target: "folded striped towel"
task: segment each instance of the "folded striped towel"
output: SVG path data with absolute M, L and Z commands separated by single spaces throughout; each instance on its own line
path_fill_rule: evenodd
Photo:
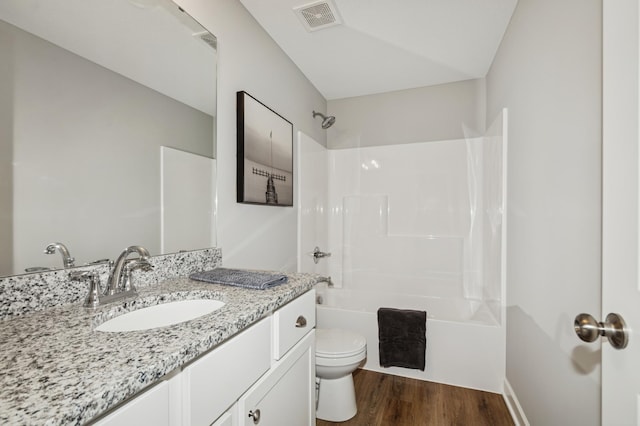
M 288 282 L 287 276 L 282 274 L 263 272 L 258 272 L 243 270 L 223 268 L 217 268 L 212 270 L 199 272 L 191 274 L 189 278 L 200 281 L 241 287 L 245 288 L 262 290 Z

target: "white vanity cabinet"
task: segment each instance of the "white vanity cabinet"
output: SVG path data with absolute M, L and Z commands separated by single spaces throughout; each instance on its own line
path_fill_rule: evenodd
M 259 379 L 239 400 L 237 406 L 238 425 L 285 426 L 315 425 L 315 291 L 310 291 L 275 312 L 273 316 L 272 331 L 272 347 L 274 362 L 269 372 Z
M 261 425 L 294 426 L 315 425 L 315 290 L 311 290 L 226 341 L 159 383 L 94 423 L 103 426 L 114 426 L 140 424 L 175 426 L 220 426 Z

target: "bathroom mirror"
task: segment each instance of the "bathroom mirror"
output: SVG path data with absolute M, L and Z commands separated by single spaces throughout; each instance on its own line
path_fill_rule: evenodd
M 61 254 L 45 255 L 43 250 L 50 242 L 63 242 L 76 260 L 76 266 L 117 256 L 123 248 L 135 244 L 144 246 L 153 254 L 215 246 L 214 202 L 215 196 L 216 38 L 169 0 L 1 0 L 0 5 L 0 276 L 24 273 L 27 268 L 62 268 Z M 193 199 L 208 200 L 198 223 L 179 215 L 197 210 L 177 203 L 188 203 L 185 193 Z M 169 235 L 185 235 L 172 227 L 183 222 L 197 227 L 198 241 L 183 239 L 171 244 Z M 178 212 L 163 208 L 163 201 Z

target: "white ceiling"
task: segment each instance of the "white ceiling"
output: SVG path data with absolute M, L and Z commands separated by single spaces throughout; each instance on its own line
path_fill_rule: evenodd
M 312 32 L 308 32 L 292 9 L 310 3 L 310 0 L 239 0 L 322 94 L 328 100 L 427 86 L 484 77 L 490 66 L 518 0 L 334 0 L 343 24 Z

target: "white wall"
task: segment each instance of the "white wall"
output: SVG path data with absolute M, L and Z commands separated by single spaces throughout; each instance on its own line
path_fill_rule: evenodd
M 465 289 L 467 258 L 466 243 L 471 233 L 471 211 L 478 206 L 471 205 L 470 189 L 473 185 L 468 167 L 469 150 L 483 142 L 479 138 L 474 140 L 456 140 L 334 150 L 330 150 L 329 189 L 329 246 L 334 255 L 329 259 L 330 273 L 336 286 L 361 290 L 391 291 L 433 297 L 482 298 L 482 288 Z
M 385 93 L 341 99 L 328 101 L 328 112 L 336 117 L 336 123 L 327 131 L 329 148 L 333 149 L 366 146 L 373 146 L 457 139 L 484 135 L 485 122 L 484 111 L 484 79 L 479 79 Z
M 313 120 L 312 111 L 326 111 L 326 101 L 237 0 L 178 0 L 179 4 L 190 14 L 217 37 L 219 49 L 218 78 L 218 116 L 217 149 L 218 171 L 217 188 L 218 192 L 217 211 L 218 246 L 222 249 L 224 266 L 230 266 L 294 271 L 296 267 L 297 231 L 297 208 L 246 205 L 236 203 L 236 92 L 244 90 L 293 123 L 295 136 L 300 129 L 322 144 L 326 145 L 325 131 L 321 129 L 319 120 Z M 297 149 L 294 145 L 294 157 Z
M 588 312 L 600 318 L 601 122 L 601 1 L 567 0 L 520 0 L 487 78 L 487 117 L 493 117 L 503 106 L 509 109 L 507 268 L 507 377 L 532 425 L 568 424 L 597 425 L 600 419 L 599 344 L 581 344 L 573 332 L 573 319 L 579 312 Z
M 399 162 L 403 164 L 369 192 L 379 194 L 382 186 L 391 183 L 396 184 L 395 205 L 391 210 L 398 214 L 398 197 L 419 200 L 418 204 L 401 213 L 406 215 L 411 208 L 420 213 L 421 227 L 454 222 L 457 214 L 466 217 L 465 225 L 454 227 L 464 255 L 464 264 L 457 265 L 459 281 L 464 269 L 464 291 L 454 294 L 468 297 L 483 298 L 476 283 L 482 281 L 482 245 L 492 244 L 491 249 L 499 253 L 500 245 L 484 241 L 482 234 L 483 227 L 490 231 L 493 224 L 486 222 L 488 212 L 481 206 L 488 189 L 482 179 L 483 162 L 500 161 L 500 152 L 493 152 L 501 144 L 493 144 L 493 150 L 486 144 L 470 143 L 474 138 L 484 136 L 486 100 L 484 78 L 428 87 L 328 101 L 328 112 L 337 117 L 336 124 L 327 131 L 328 148 L 341 150 L 330 152 L 335 161 L 343 161 L 330 171 L 332 186 L 343 196 L 345 191 L 352 195 L 368 182 L 370 173 L 384 174 L 389 164 L 385 164 L 381 170 L 364 170 L 364 162 L 378 157 L 376 147 L 394 153 L 394 159 L 400 158 L 393 145 L 412 154 Z M 461 148 L 458 166 L 461 166 L 462 190 L 445 186 L 450 182 L 443 178 L 456 166 L 443 157 L 438 157 L 437 147 L 457 144 Z M 332 197 L 332 220 L 340 220 L 331 228 L 333 243 L 331 248 L 341 257 L 342 225 L 342 200 L 334 193 Z M 484 298 L 500 300 L 499 275 L 495 275 L 492 280 L 497 286 L 485 291 Z M 450 198 L 461 194 L 466 201 L 465 207 L 453 206 Z M 424 234 L 424 229 L 419 232 L 407 231 L 410 221 L 403 217 L 404 234 Z M 334 266 L 331 274 L 340 286 L 342 271 Z M 440 237 L 451 234 L 451 230 L 444 231 L 437 227 L 429 232 Z M 442 210 L 441 217 L 434 222 L 433 212 L 438 201 Z M 469 198 L 475 199 L 472 213 L 478 217 L 475 221 L 469 218 Z M 415 164 L 414 177 L 402 180 L 401 176 L 409 174 Z M 352 162 L 344 162 L 348 155 L 353 150 Z M 490 178 L 498 178 L 500 172 L 490 174 Z M 456 250 L 452 239 L 448 250 Z M 467 173 L 473 173 L 473 179 L 466 180 Z M 329 261 L 333 266 L 337 261 L 335 256 Z M 500 200 L 490 199 L 490 206 Z M 493 267 L 500 266 L 499 257 Z M 358 218 L 358 224 L 366 219 Z M 497 111 L 491 119 L 499 115 Z

